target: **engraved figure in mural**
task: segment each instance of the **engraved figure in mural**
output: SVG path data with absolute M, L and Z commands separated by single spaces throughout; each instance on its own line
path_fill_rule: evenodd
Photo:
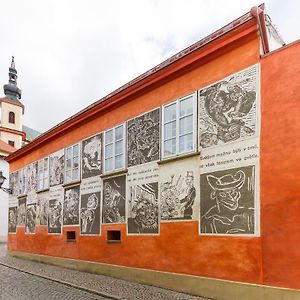
M 52 199 L 50 200 L 49 201 L 48 220 L 48 233 L 61 233 L 62 219 L 62 205 L 60 201 L 56 199 Z
M 133 166 L 157 160 L 159 159 L 159 108 L 153 111 L 145 114 L 132 120 L 128 121 L 128 166 Z
M 33 233 L 35 232 L 36 222 L 36 203 L 32 204 L 28 204 L 27 206 L 26 217 L 26 221 L 25 232 L 28 233 Z
M 33 163 L 33 164 L 28 165 L 26 169 L 27 171 L 26 177 L 27 179 L 27 192 L 29 193 L 32 191 L 36 191 L 37 189 L 37 163 Z
M 25 226 L 26 216 L 26 198 L 23 198 L 18 200 L 18 208 L 17 225 L 20 226 Z
M 60 151 L 50 156 L 50 186 L 54 186 L 56 185 L 63 184 L 64 177 L 63 172 L 64 174 L 64 151 Z
M 101 194 L 100 192 L 97 192 L 88 194 L 84 195 L 81 195 L 81 203 L 80 224 L 81 234 L 99 234 L 100 232 L 100 200 Z
M 128 217 L 128 234 L 156 234 L 159 232 L 158 211 L 158 182 L 153 183 L 143 184 L 130 187 L 130 193 Z
M 247 167 L 242 167 L 229 170 L 212 172 L 213 173 L 200 175 L 200 187 L 201 201 L 200 205 L 201 209 L 201 233 L 224 234 L 254 234 L 254 203 L 255 181 L 255 166 L 249 166 Z
M 207 88 L 200 91 L 200 104 L 199 133 L 200 146 L 204 148 L 240 139 L 242 137 L 252 136 L 255 132 L 256 128 L 256 106 L 255 102 L 256 98 L 256 67 L 232 76 Z
M 16 173 L 11 173 L 9 177 L 9 186 L 12 191 L 12 195 L 15 196 L 19 195 L 18 194 L 18 172 L 14 172 Z
M 13 233 L 17 232 L 16 231 L 17 221 L 17 207 L 9 207 L 8 224 L 8 232 Z
M 100 134 L 98 135 L 90 138 L 82 142 L 82 178 L 86 178 L 99 175 L 101 174 L 102 163 L 101 161 L 102 153 L 101 149 L 102 141 L 102 135 Z
M 188 171 L 185 178 L 180 174 L 177 178 L 174 174 L 170 176 L 170 181 L 163 183 L 161 189 L 161 203 L 162 201 L 161 210 L 161 219 L 164 220 L 183 220 L 187 220 L 192 219 L 194 208 L 193 208 L 196 196 L 196 190 L 194 186 L 194 176 L 193 171 Z
M 79 186 L 78 186 L 66 189 L 65 190 L 64 202 L 63 207 L 63 225 L 79 225 Z
M 103 194 L 103 223 L 125 223 L 125 206 L 126 184 L 126 176 L 120 176 L 118 177 L 112 178 L 104 180 L 103 189 L 104 189 Z
M 43 198 L 43 199 L 38 198 L 37 203 L 37 217 L 38 221 L 37 224 L 42 225 L 47 225 L 48 223 L 48 202 L 47 198 Z

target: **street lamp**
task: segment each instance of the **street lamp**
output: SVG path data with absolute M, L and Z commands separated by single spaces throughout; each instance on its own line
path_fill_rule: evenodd
M 8 188 L 6 188 L 2 187 L 3 184 L 6 179 L 6 178 L 3 174 L 1 170 L 0 173 L 0 189 L 1 189 L 5 192 L 9 194 L 12 194 L 12 189 Z

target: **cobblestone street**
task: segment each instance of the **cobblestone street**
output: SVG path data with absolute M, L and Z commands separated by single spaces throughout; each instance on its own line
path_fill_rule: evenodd
M 0 265 L 0 300 L 24 300 L 33 299 L 40 300 L 51 299 L 78 300 L 101 299 L 110 299 L 82 291 L 71 287 L 32 275 L 21 272 L 4 266 Z
M 150 300 L 206 300 L 207 298 L 198 297 L 151 286 L 144 285 L 106 276 L 87 273 L 58 267 L 35 262 L 14 258 L 6 255 L 6 244 L 0 244 L 0 300 L 23 300 L 27 299 L 36 300 L 40 299 L 44 300 L 51 299 L 75 299 L 124 299 L 133 300 L 137 299 Z M 21 270 L 25 272 L 17 271 Z

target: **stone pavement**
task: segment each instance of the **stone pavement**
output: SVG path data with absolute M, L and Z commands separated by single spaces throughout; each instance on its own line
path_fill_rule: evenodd
M 0 244 L 0 266 L 12 268 L 16 270 L 20 270 L 28 274 L 33 274 L 41 277 L 46 278 L 58 283 L 62 283 L 89 293 L 93 293 L 100 297 L 104 297 L 103 299 L 123 299 L 134 300 L 136 299 L 151 300 L 207 300 L 207 298 L 203 298 L 176 292 L 152 286 L 145 285 L 101 275 L 94 274 L 73 270 L 63 268 L 44 264 L 20 259 L 9 256 L 6 253 L 6 244 Z M 65 299 L 64 298 L 54 298 L 57 299 Z M 31 297 L 32 300 L 37 298 Z M 94 299 L 102 299 L 96 297 Z

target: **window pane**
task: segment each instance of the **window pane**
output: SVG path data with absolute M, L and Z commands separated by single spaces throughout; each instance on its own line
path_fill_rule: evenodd
M 71 182 L 71 170 L 70 170 L 66 172 L 66 182 Z
M 69 170 L 72 168 L 71 159 L 68 159 L 66 162 L 66 169 Z
M 113 169 L 113 159 L 111 158 L 107 159 L 105 159 L 105 171 L 109 171 Z
M 66 152 L 66 159 L 70 159 L 72 156 L 72 148 L 71 147 L 67 149 Z
M 172 155 L 176 153 L 176 139 L 170 139 L 172 140 L 165 141 L 164 144 L 164 156 L 168 156 Z
M 187 117 L 185 117 L 179 120 L 179 134 L 181 135 L 187 133 L 189 133 L 193 131 L 193 116 L 191 115 Z
M 78 157 L 74 157 L 73 162 L 73 168 L 78 168 L 79 164 L 79 158 Z
M 168 123 L 164 125 L 164 140 L 172 138 L 176 136 L 176 121 L 174 121 L 169 123 Z
M 72 178 L 72 180 L 78 180 L 79 178 L 79 170 L 80 169 L 77 168 L 73 169 Z
M 123 152 L 123 140 L 116 142 L 115 145 L 115 155 L 122 154 Z
M 179 139 L 179 152 L 185 152 L 193 150 L 193 135 L 191 134 L 186 134 L 188 135 L 181 136 Z
M 105 158 L 111 158 L 113 155 L 113 144 L 112 144 L 105 146 Z
M 105 133 L 105 144 L 112 143 L 113 141 L 113 131 L 112 129 L 110 130 Z
M 193 113 L 193 101 L 192 103 L 193 98 L 192 96 L 190 97 L 185 99 L 181 101 L 180 102 L 180 115 L 179 115 L 180 117 L 183 116 Z
M 44 170 L 47 170 L 48 168 L 48 158 L 44 159 Z
M 123 167 L 123 156 L 122 154 L 115 157 L 115 169 L 118 169 Z
M 79 150 L 79 145 L 77 144 L 78 145 L 74 145 L 73 148 L 73 157 L 74 157 L 78 156 Z
M 175 103 L 171 105 L 170 105 L 166 107 L 165 106 L 164 113 L 164 121 L 165 123 L 169 121 L 177 119 L 176 118 L 176 103 Z
M 122 139 L 123 137 L 123 125 L 118 127 L 115 129 L 115 141 L 118 140 Z

